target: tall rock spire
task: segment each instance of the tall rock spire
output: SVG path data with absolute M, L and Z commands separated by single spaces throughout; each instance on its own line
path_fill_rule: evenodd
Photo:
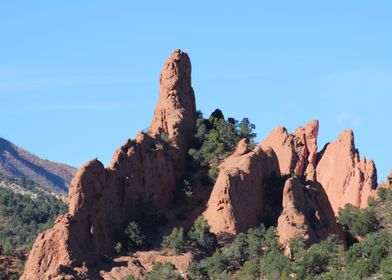
M 182 151 L 186 152 L 193 137 L 196 124 L 196 108 L 194 92 L 191 85 L 191 63 L 187 54 L 178 49 L 176 49 L 166 62 L 163 68 L 160 79 L 160 88 L 159 99 L 155 109 L 154 116 L 150 128 L 150 134 L 154 136 L 165 133 L 171 141 L 172 145 Z

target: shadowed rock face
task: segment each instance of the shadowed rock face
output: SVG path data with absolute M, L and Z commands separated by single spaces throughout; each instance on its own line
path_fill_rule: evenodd
M 342 230 L 338 225 L 332 208 L 329 202 L 326 194 L 323 189 L 315 184 L 307 186 L 301 184 L 297 178 L 291 178 L 286 181 L 283 193 L 283 210 L 278 220 L 277 231 L 279 235 L 279 241 L 286 249 L 286 253 L 291 254 L 288 245 L 291 238 L 298 236 L 303 237 L 309 245 L 320 241 L 326 239 L 329 235 L 334 234 L 340 236 L 343 240 Z
M 367 161 L 365 157 L 359 158 L 359 152 L 356 150 L 354 142 L 354 135 L 351 129 L 340 134 L 337 141 L 329 143 L 319 154 L 319 159 L 316 171 L 317 180 L 323 187 L 327 194 L 336 215 L 339 208 L 344 207 L 345 204 L 350 203 L 358 207 L 367 207 L 367 199 L 377 187 L 377 173 L 375 165 L 373 161 Z
M 109 167 L 105 169 L 103 165 L 97 160 L 90 161 L 80 168 L 72 181 L 69 193 L 69 213 L 59 218 L 54 228 L 40 235 L 37 240 L 29 256 L 24 273 L 21 279 L 54 279 L 62 274 L 71 275 L 76 278 L 81 277 L 80 272 L 72 268 L 79 267 L 84 263 L 88 265 L 99 264 L 103 256 L 113 254 L 115 244 L 118 239 L 118 231 L 137 214 L 143 213 L 144 209 L 139 206 L 144 203 L 152 204 L 162 211 L 166 210 L 171 204 L 175 187 L 182 176 L 183 166 L 178 164 L 185 161 L 186 148 L 194 132 L 196 114 L 193 91 L 191 87 L 189 57 L 179 50 L 174 52 L 166 63 L 161 76 L 161 86 L 160 97 L 152 124 L 151 135 L 140 133 L 135 140 L 129 140 L 120 148 L 116 152 Z M 171 145 L 155 135 L 161 132 L 168 133 Z

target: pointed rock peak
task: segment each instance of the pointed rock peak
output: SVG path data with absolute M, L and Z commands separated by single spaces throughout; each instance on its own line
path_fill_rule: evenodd
M 191 64 L 188 55 L 180 50 L 175 50 L 166 62 L 163 68 L 160 79 L 160 88 L 159 99 L 155 109 L 154 116 L 150 128 L 150 134 L 153 136 L 161 136 L 163 134 L 170 139 L 172 144 L 180 150 L 186 152 L 193 137 L 196 124 L 196 108 L 194 92 L 191 85 Z
M 345 142 L 350 143 L 353 147 L 354 145 L 354 133 L 352 129 L 348 129 L 350 130 L 345 130 L 341 133 L 339 134 L 338 141 L 341 142 Z
M 238 144 L 236 149 L 233 155 L 235 156 L 233 157 L 239 157 L 243 155 L 244 155 L 250 151 L 249 148 L 249 140 L 247 139 L 242 139 Z
M 373 190 L 377 187 L 377 172 L 376 167 L 373 161 L 368 160 L 364 157 L 360 158 L 358 150 L 355 147 L 354 134 L 351 129 L 342 132 L 339 136 L 337 140 L 330 143 L 320 152 L 316 170 L 316 176 L 317 180 L 322 186 L 326 192 L 333 208 L 336 214 L 340 207 L 344 207 L 345 204 L 350 203 L 357 207 L 366 207 L 368 198 Z
M 317 138 L 319 130 L 319 121 L 317 120 L 313 120 L 309 122 L 308 123 L 305 127 L 306 135 L 311 135 L 316 137 Z
M 273 129 L 271 133 L 259 144 L 264 150 L 270 147 L 273 149 L 276 154 L 279 161 L 280 170 L 282 175 L 292 174 L 293 172 L 305 177 L 310 180 L 314 180 L 316 159 L 317 153 L 317 139 L 319 127 L 319 123 L 316 119 L 308 123 L 305 127 L 300 127 L 293 133 L 289 133 L 285 127 L 279 126 Z

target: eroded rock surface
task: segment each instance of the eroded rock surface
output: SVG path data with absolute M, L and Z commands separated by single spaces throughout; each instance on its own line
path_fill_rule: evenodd
M 356 150 L 354 142 L 354 135 L 352 130 L 348 130 L 341 133 L 336 141 L 326 145 L 319 155 L 319 161 L 316 170 L 317 181 L 322 185 L 327 194 L 336 215 L 339 208 L 344 207 L 345 204 L 350 203 L 355 206 L 360 207 L 367 207 L 367 199 L 377 187 L 377 173 L 375 165 L 373 161 L 367 161 L 365 157 L 360 158 L 358 150 Z
M 72 182 L 69 192 L 69 213 L 59 219 L 54 228 L 42 234 L 37 240 L 29 256 L 24 273 L 21 279 L 27 280 L 34 279 L 51 279 L 63 274 L 83 278 L 83 269 L 73 269 L 84 264 L 88 266 L 99 264 L 105 255 L 111 256 L 114 252 L 114 246 L 124 225 L 136 216 L 143 214 L 145 204 L 153 205 L 164 212 L 171 204 L 176 186 L 182 176 L 183 166 L 178 164 L 185 161 L 185 153 L 191 139 L 195 125 L 195 108 L 193 92 L 190 79 L 190 64 L 188 56 L 177 49 L 166 63 L 161 76 L 161 86 L 160 97 L 152 124 L 152 132 L 166 132 L 171 140 L 166 142 L 154 133 L 149 134 L 141 133 L 133 140 L 129 140 L 120 148 L 116 152 L 109 167 L 105 168 L 97 159 L 87 163 L 79 169 Z
M 275 155 L 270 150 L 266 152 L 257 146 L 253 151 L 248 152 L 245 141 L 241 141 L 233 155 L 224 160 L 219 167 L 220 172 L 210 197 L 204 216 L 211 227 L 212 232 L 217 233 L 222 233 L 235 234 L 246 231 L 248 229 L 259 225 L 265 212 L 266 197 L 265 190 L 268 186 L 268 181 L 272 176 L 276 176 L 280 173 Z
M 286 181 L 283 193 L 283 203 L 282 201 L 283 210 L 278 220 L 277 230 L 280 242 L 286 249 L 286 251 L 289 255 L 289 249 L 288 244 L 291 239 L 297 236 L 304 238 L 307 244 L 313 244 L 325 239 L 332 234 L 342 237 L 341 230 L 337 223 L 333 210 L 329 202 L 326 194 L 320 185 L 315 184 L 305 186 L 296 178 L 291 178 Z
M 106 168 L 97 160 L 92 160 L 80 168 L 72 181 L 69 193 L 69 212 L 58 219 L 53 228 L 45 232 L 38 237 L 28 258 L 22 280 L 43 279 L 117 279 L 128 275 L 143 278 L 156 262 L 172 262 L 184 274 L 192 258 L 191 253 L 176 257 L 164 256 L 156 251 L 137 253 L 131 257 L 120 257 L 107 264 L 108 256 L 114 256 L 114 247 L 125 224 L 137 216 L 143 216 L 146 204 L 153 205 L 162 212 L 175 213 L 173 205 L 174 192 L 183 177 L 186 166 L 186 156 L 195 132 L 196 112 L 195 99 L 191 83 L 191 64 L 186 53 L 176 50 L 166 62 L 161 75 L 159 98 L 149 132 L 139 133 L 134 140 L 129 140 L 115 152 L 110 166 Z M 205 209 L 193 209 L 198 215 L 202 212 L 214 233 L 233 235 L 243 232 L 262 223 L 266 225 L 276 225 L 280 241 L 286 248 L 289 240 L 297 235 L 304 236 L 309 245 L 322 240 L 331 234 L 342 234 L 334 216 L 338 209 L 348 203 L 365 208 L 369 196 L 373 195 L 378 182 L 375 163 L 360 157 L 355 147 L 352 130 L 343 132 L 337 141 L 330 143 L 318 154 L 317 138 L 319 129 L 319 121 L 311 121 L 304 127 L 300 127 L 293 133 L 288 133 L 284 127 L 277 127 L 254 149 L 250 151 L 248 141 L 242 139 L 233 153 L 218 166 L 220 173 L 210 195 L 208 191 L 203 195 L 204 203 L 209 198 Z M 223 117 L 222 111 L 217 110 L 213 113 L 217 117 Z M 392 175 L 388 182 L 392 185 Z M 184 224 L 193 222 L 188 219 Z
M 294 172 L 300 176 L 305 176 L 312 181 L 314 179 L 317 149 L 317 139 L 319 127 L 319 121 L 315 120 L 308 123 L 304 128 L 302 127 L 298 128 L 293 134 L 288 133 L 286 128 L 280 126 L 275 128 L 260 144 L 263 149 L 272 148 L 278 158 L 280 170 L 282 175 L 290 175 Z
M 151 135 L 160 135 L 165 132 L 174 145 L 184 152 L 188 151 L 190 141 L 193 139 L 196 123 L 196 106 L 194 92 L 191 85 L 191 64 L 188 55 L 180 50 L 176 50 L 170 57 L 165 64 L 160 79 L 160 93 L 159 100 L 156 106 L 153 119 L 150 128 Z

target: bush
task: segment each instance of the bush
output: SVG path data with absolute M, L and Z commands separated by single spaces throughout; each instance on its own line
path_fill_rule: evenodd
M 301 250 L 295 260 L 291 266 L 292 271 L 295 273 L 297 278 L 301 279 L 305 279 L 306 277 L 313 276 L 313 277 L 327 272 L 335 268 L 340 269 L 343 262 L 343 247 L 340 243 L 337 237 L 331 237 L 326 240 L 321 242 L 322 243 L 312 245 L 308 250 Z
M 289 262 L 288 258 L 280 251 L 276 249 L 273 249 L 264 256 L 261 261 L 260 266 L 260 270 L 263 276 L 270 280 L 280 280 L 281 278 L 282 273 L 288 264 Z
M 217 109 L 211 115 L 208 119 L 204 119 L 202 114 L 199 111 L 199 116 L 197 120 L 197 131 L 195 136 L 196 144 L 194 148 L 190 149 L 189 154 L 194 160 L 203 166 L 213 165 L 224 159 L 232 153 L 241 139 L 246 138 L 250 141 L 250 145 L 253 146 L 256 135 L 253 131 L 255 129 L 255 125 L 250 123 L 249 119 L 245 118 L 240 122 L 232 118 L 225 120 L 222 112 Z
M 360 209 L 350 204 L 346 204 L 344 208 L 339 209 L 338 218 L 340 223 L 343 227 L 345 231 L 349 233 L 353 236 L 364 236 L 369 233 L 377 231 L 379 227 L 379 222 L 377 218 L 374 210 L 370 208 Z
M 193 227 L 191 229 L 188 234 L 189 241 L 190 241 L 192 245 L 208 251 L 214 251 L 217 245 L 217 240 L 215 235 L 210 232 L 210 228 L 203 216 L 199 216 L 194 223 Z
M 145 237 L 142 233 L 141 229 L 139 226 L 136 222 L 130 222 L 127 226 L 124 232 L 126 240 L 127 248 L 130 252 L 134 249 L 139 248 L 143 246 L 145 242 Z
M 174 249 L 177 253 L 181 253 L 184 249 L 186 242 L 184 235 L 184 229 L 182 228 L 174 228 L 171 233 L 171 234 L 163 238 L 163 241 L 161 245 L 164 248 Z
M 379 232 L 375 233 L 368 234 L 361 242 L 355 244 L 350 248 L 345 257 L 347 269 L 349 276 L 355 279 L 357 278 L 361 279 L 366 277 L 378 271 L 381 262 L 383 258 L 387 257 L 390 252 L 392 252 L 392 237 L 390 233 L 384 230 Z
M 179 275 L 176 270 L 173 264 L 170 263 L 160 264 L 161 263 L 154 265 L 152 271 L 147 275 L 146 280 L 183 280 L 184 278 Z

